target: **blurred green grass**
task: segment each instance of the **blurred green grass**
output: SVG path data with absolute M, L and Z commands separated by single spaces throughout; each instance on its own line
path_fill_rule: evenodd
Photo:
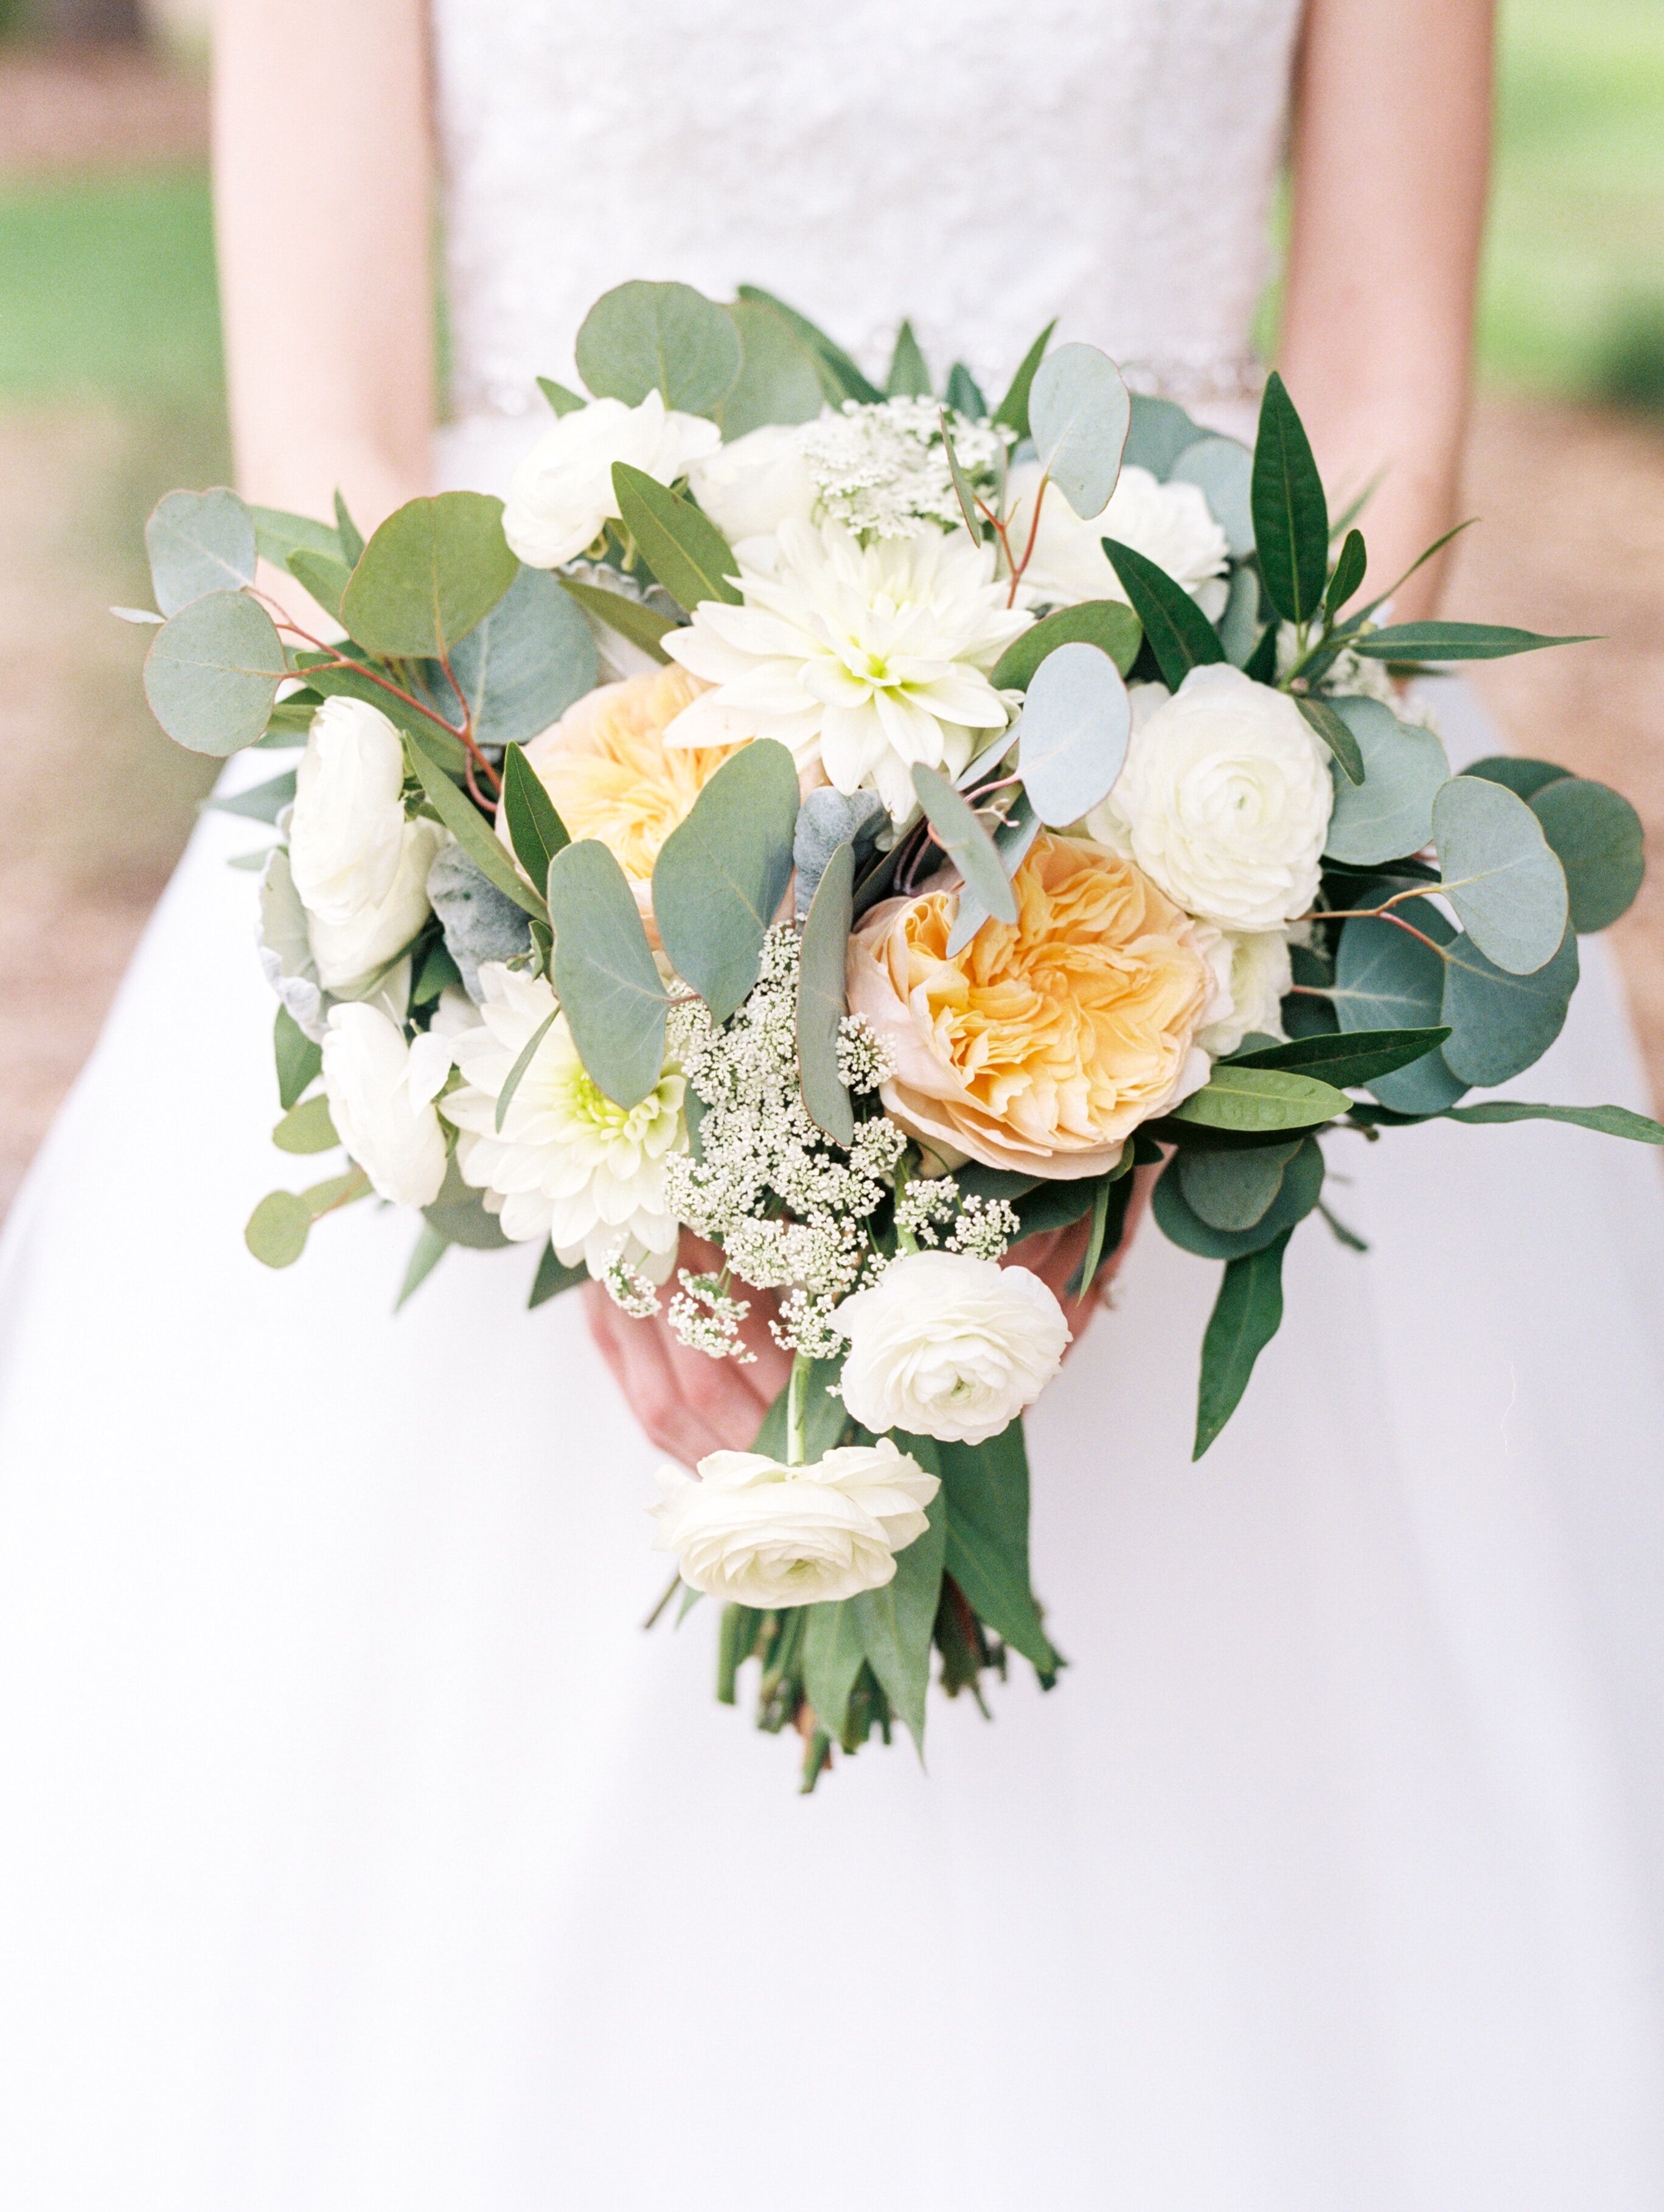
M 82 392 L 149 405 L 213 410 L 221 405 L 222 374 L 210 196 L 205 175 L 187 169 L 128 176 L 8 180 L 0 190 L 0 392 L 15 397 L 64 397 Z
M 1479 350 L 1483 372 L 1493 380 L 1576 398 L 1609 398 L 1664 409 L 1664 6 L 1657 0 L 1505 0 L 1502 10 L 1493 203 L 1481 293 Z

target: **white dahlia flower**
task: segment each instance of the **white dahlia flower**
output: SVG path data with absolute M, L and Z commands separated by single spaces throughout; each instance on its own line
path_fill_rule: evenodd
M 894 1554 L 925 1534 L 928 1505 L 940 1486 L 938 1480 L 884 1437 L 873 1444 L 835 1448 L 811 1466 L 788 1467 L 756 1452 L 718 1451 L 700 1461 L 696 1480 L 670 1463 L 659 1470 L 659 1498 L 649 1510 L 658 1523 L 653 1548 L 677 1554 L 683 1583 L 722 1600 L 765 1608 L 836 1601 L 889 1583 L 896 1572 Z
M 1032 555 L 1023 573 L 1021 595 L 1025 604 L 1072 604 L 1106 598 L 1125 601 L 1127 595 L 1101 544 L 1107 536 L 1147 556 L 1193 595 L 1212 620 L 1224 607 L 1229 544 L 1199 487 L 1181 482 L 1163 483 L 1147 470 L 1133 464 L 1123 468 L 1107 507 L 1098 514 L 1083 521 L 1054 485 L 1049 488 L 1042 502 Z M 1028 544 L 1040 465 L 1029 461 L 1011 471 L 1009 540 L 1018 560 Z
M 507 1237 L 518 1242 L 550 1238 L 563 1265 L 584 1262 L 598 1279 L 616 1258 L 659 1283 L 667 1279 L 674 1262 L 679 1224 L 665 1202 L 665 1162 L 687 1146 L 683 1077 L 668 1068 L 647 1098 L 625 1111 L 605 1097 L 585 1071 L 563 1015 L 550 1025 L 508 1103 L 499 1133 L 495 1105 L 511 1070 L 557 1002 L 547 981 L 489 962 L 479 969 L 483 998 L 477 1024 L 448 1040 L 465 1085 L 444 1097 L 441 1111 L 459 1130 L 457 1158 L 463 1179 L 482 1190 Z
M 446 1139 L 433 1103 L 452 1065 L 450 1043 L 439 1035 L 422 1035 L 408 1045 L 401 1027 L 372 1004 L 335 1006 L 329 1014 L 322 1044 L 322 1077 L 331 1121 L 343 1146 L 381 1197 L 395 1204 L 420 1206 L 432 1203 L 443 1182 L 446 1162 Z
M 296 795 L 286 819 L 289 876 L 304 909 L 319 981 L 327 992 L 348 990 L 386 964 L 415 938 L 430 910 L 425 886 L 428 867 L 449 834 L 434 821 L 406 818 L 402 799 L 405 763 L 400 738 L 387 717 L 366 702 L 342 696 L 327 699 L 313 717 L 296 776 Z
M 504 534 L 513 553 L 530 566 L 551 569 L 578 556 L 599 537 L 605 523 L 619 514 L 611 475 L 613 464 L 624 461 L 667 485 L 686 473 L 690 465 L 718 447 L 720 434 L 714 424 L 701 417 L 666 409 L 656 389 L 635 408 L 611 398 L 597 399 L 555 420 L 518 465 L 511 478 L 502 519 Z
M 926 1249 L 895 1260 L 875 1285 L 841 1302 L 831 1324 L 850 1341 L 839 1385 L 847 1411 L 861 1425 L 878 1432 L 896 1428 L 943 1440 L 979 1443 L 997 1434 L 1036 1399 L 1057 1371 L 1071 1335 L 1061 1307 L 1051 1290 L 1029 1270 L 959 1254 Z
M 1222 663 L 1193 667 L 1170 698 L 1158 686 L 1134 687 L 1133 731 L 1125 765 L 1109 797 L 1086 818 L 1089 834 L 1135 864 L 1186 911 L 1230 933 L 1275 930 L 1307 911 L 1315 894 L 1333 796 L 1327 751 L 1290 697 Z
M 739 562 L 743 605 L 702 602 L 687 628 L 667 635 L 664 649 L 714 687 L 669 725 L 667 744 L 714 747 L 766 736 L 787 744 L 801 770 L 817 763 L 837 791 L 876 790 L 897 821 L 915 808 L 909 768 L 919 762 L 955 775 L 969 761 L 981 733 L 1005 728 L 1009 716 L 987 672 L 1033 617 L 1005 605 L 1005 587 L 993 580 L 994 550 L 937 532 L 863 546 L 844 526 L 831 521 L 817 528 L 788 518 L 773 541 L 755 541 Z

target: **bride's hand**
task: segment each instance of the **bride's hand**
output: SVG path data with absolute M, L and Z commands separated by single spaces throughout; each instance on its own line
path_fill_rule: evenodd
M 1078 1345 L 1101 1301 L 1102 1294 L 1123 1263 L 1148 1201 L 1158 1167 L 1138 1170 L 1121 1235 L 1114 1250 L 1104 1255 L 1094 1281 L 1079 1300 L 1070 1298 L 1067 1285 L 1084 1260 L 1090 1233 L 1090 1216 L 1064 1229 L 1037 1234 L 1011 1248 L 1005 1264 L 1025 1267 L 1048 1285 L 1062 1306 L 1072 1333 L 1071 1350 Z
M 772 1293 L 752 1291 L 741 1336 L 756 1358 L 749 1364 L 715 1359 L 684 1346 L 671 1332 L 663 1312 L 639 1321 L 623 1314 L 598 1283 L 581 1290 L 592 1335 L 634 1413 L 653 1444 L 689 1467 L 714 1449 L 750 1449 L 765 1413 L 789 1378 L 792 1358 L 774 1342 L 768 1326 L 777 1305 Z M 1075 1342 L 1078 1342 L 1107 1285 L 1121 1265 L 1146 1204 L 1157 1168 L 1138 1170 L 1123 1233 L 1084 1297 L 1072 1301 L 1066 1285 L 1082 1261 L 1090 1234 L 1090 1220 L 1029 1238 L 1011 1249 L 1007 1262 L 1025 1266 L 1047 1283 L 1063 1306 Z M 720 1267 L 717 1249 L 684 1231 L 677 1264 L 696 1273 Z
M 685 1346 L 671 1333 L 663 1311 L 644 1320 L 624 1315 L 598 1283 L 582 1287 L 591 1332 L 631 1410 L 653 1444 L 688 1467 L 715 1449 L 750 1449 L 765 1414 L 790 1376 L 792 1358 L 775 1343 L 767 1326 L 777 1306 L 773 1293 L 748 1291 L 750 1311 L 739 1333 L 756 1358 L 750 1364 L 715 1358 Z M 723 1261 L 717 1249 L 683 1231 L 677 1266 L 696 1273 L 720 1270 Z

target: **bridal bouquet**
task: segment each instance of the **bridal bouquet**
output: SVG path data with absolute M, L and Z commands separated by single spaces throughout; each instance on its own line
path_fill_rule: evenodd
M 246 1228 L 257 1259 L 288 1265 L 320 1217 L 372 1193 L 419 1215 L 406 1297 L 452 1244 L 531 1249 L 533 1305 L 588 1278 L 714 1359 L 740 1358 L 762 1315 L 794 1362 L 754 1448 L 662 1471 L 655 1531 L 684 1595 L 722 1601 L 720 1696 L 758 1658 L 762 1724 L 803 1731 L 806 1780 L 897 1718 L 920 1739 L 932 1672 L 954 1694 L 1020 1653 L 1049 1685 L 1061 1663 L 1029 1579 L 1023 1414 L 1056 1373 L 1071 1334 L 1064 1306 L 1021 1261 L 1024 1238 L 1078 1224 L 1078 1297 L 1120 1243 L 1141 1167 L 1161 1231 L 1224 1273 L 1202 1346 L 1195 1452 L 1218 1436 L 1281 1318 L 1283 1253 L 1305 1219 L 1360 1244 L 1325 1203 L 1326 1153 L 1437 1115 L 1476 1124 L 1542 1115 L 1658 1144 L 1664 1129 L 1623 1109 L 1461 1101 L 1529 1066 L 1559 1032 L 1578 975 L 1577 938 L 1621 914 L 1641 880 L 1640 823 L 1618 793 L 1541 761 L 1496 757 L 1452 777 L 1436 731 L 1396 684 L 1419 668 L 1569 641 L 1468 623 L 1392 623 L 1350 516 L 1334 523 L 1297 414 L 1273 374 L 1252 450 L 1127 387 L 1103 353 L 1040 337 L 995 406 L 959 365 L 938 392 L 907 325 L 882 392 L 823 332 L 760 292 L 724 307 L 680 285 L 629 283 L 597 303 L 576 342 L 586 396 L 544 383 L 553 416 L 501 501 L 460 491 L 410 501 L 364 540 L 339 499 L 332 525 L 246 506 L 228 489 L 170 494 L 148 527 L 158 613 L 144 683 L 162 726 L 196 750 L 302 747 L 297 766 L 222 805 L 277 826 L 260 882 L 262 956 L 276 993 L 277 1146 L 292 1154 L 345 1147 L 345 1170 L 263 1200 Z M 285 570 L 323 612 L 308 627 L 259 587 L 257 554 Z

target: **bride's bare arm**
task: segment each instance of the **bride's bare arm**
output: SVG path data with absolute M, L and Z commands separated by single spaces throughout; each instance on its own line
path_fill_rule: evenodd
M 1474 290 L 1488 173 L 1493 0 L 1309 0 L 1296 84 L 1294 211 L 1280 364 L 1329 483 L 1351 494 L 1385 471 L 1363 521 L 1375 589 L 1382 589 L 1452 520 L 1467 410 Z M 1400 594 L 1394 611 L 1402 617 L 1426 613 L 1437 596 L 1437 565 L 1430 564 Z
M 326 517 L 337 485 L 365 528 L 428 485 L 434 414 L 431 167 L 424 0 L 220 0 L 216 12 L 214 157 L 217 235 L 232 425 L 239 483 L 252 500 Z

